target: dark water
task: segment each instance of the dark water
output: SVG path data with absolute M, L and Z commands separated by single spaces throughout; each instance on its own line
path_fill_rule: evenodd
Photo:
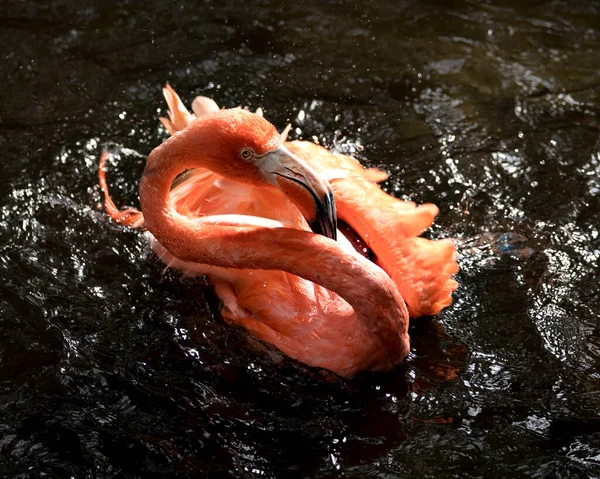
M 8 477 L 600 477 L 600 2 L 434 2 L 290 2 L 278 4 L 223 1 L 151 3 L 137 0 L 24 2 L 5 0 L 0 6 L 0 325 L 0 473 Z M 438 203 L 442 210 L 431 236 L 458 238 L 462 269 L 454 305 L 437 317 L 413 322 L 413 356 L 397 370 L 348 382 L 257 350 L 244 334 L 225 325 L 218 315 L 218 304 L 204 283 L 166 274 L 147 250 L 142 236 L 108 222 L 100 208 L 95 165 L 101 147 L 117 153 L 108 178 L 118 204 L 137 204 L 136 188 L 146 154 L 166 136 L 158 127 L 157 107 L 165 111 L 159 88 L 169 80 L 188 104 L 197 93 L 212 96 L 223 106 L 261 105 L 280 130 L 292 120 L 296 135 L 355 153 L 365 162 L 391 171 L 386 189 L 399 197 Z

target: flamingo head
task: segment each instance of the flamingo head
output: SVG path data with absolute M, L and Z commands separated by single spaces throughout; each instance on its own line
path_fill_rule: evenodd
M 196 137 L 204 140 L 197 146 L 203 151 L 201 155 L 194 155 L 200 165 L 229 179 L 252 184 L 258 187 L 277 187 L 300 210 L 314 232 L 336 240 L 337 220 L 334 198 L 330 184 L 319 176 L 315 170 L 285 147 L 280 135 L 272 124 L 259 115 L 240 109 L 219 110 L 220 111 L 201 117 L 186 130 L 198 130 Z

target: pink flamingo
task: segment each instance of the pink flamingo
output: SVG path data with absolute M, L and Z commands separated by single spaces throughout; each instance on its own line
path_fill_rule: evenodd
M 109 196 L 105 175 L 106 152 L 101 155 L 98 181 L 104 193 L 106 210 L 113 220 L 128 226 L 147 228 L 153 249 L 167 265 L 189 275 L 207 275 L 222 303 L 222 315 L 228 322 L 245 327 L 252 335 L 277 347 L 285 354 L 308 365 L 328 369 L 346 378 L 364 371 L 388 371 L 409 354 L 408 316 L 434 315 L 452 302 L 451 293 L 458 286 L 451 276 L 458 271 L 454 244 L 449 240 L 433 241 L 418 237 L 431 224 L 439 209 L 433 204 L 416 205 L 387 195 L 375 184 L 388 176 L 377 169 L 365 169 L 353 158 L 331 153 L 314 143 L 298 141 L 287 142 L 261 114 L 239 109 L 220 110 L 212 100 L 198 96 L 192 105 L 195 116 L 189 113 L 169 84 L 163 91 L 170 109 L 168 119 L 160 118 L 172 136 L 150 153 L 139 187 L 141 209 L 118 210 Z M 349 225 L 376 255 L 376 264 L 356 252 L 349 240 L 336 230 L 336 205 L 338 217 Z

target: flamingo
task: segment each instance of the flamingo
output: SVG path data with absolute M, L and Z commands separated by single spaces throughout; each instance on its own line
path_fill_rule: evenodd
M 388 176 L 378 169 L 365 169 L 352 157 L 331 153 L 319 145 L 304 141 L 286 142 L 287 130 L 280 134 L 261 114 L 238 108 L 221 110 L 213 100 L 197 96 L 192 105 L 192 115 L 169 84 L 162 90 L 169 107 L 168 118 L 159 119 L 172 136 L 150 153 L 139 186 L 140 208 L 117 209 L 109 194 L 106 179 L 107 152 L 101 154 L 98 175 L 106 212 L 116 222 L 134 228 L 145 227 L 152 248 L 167 266 L 188 275 L 206 275 L 222 303 L 221 314 L 227 322 L 246 328 L 252 336 L 272 345 L 290 357 L 308 365 L 327 369 L 347 379 L 365 371 L 386 371 L 397 365 L 409 354 L 408 318 L 436 314 L 453 301 L 451 295 L 458 285 L 452 277 L 458 270 L 455 248 L 451 240 L 432 241 L 418 236 L 431 225 L 439 209 L 434 205 L 402 201 L 385 193 L 377 184 Z M 374 262 L 357 252 L 350 241 L 337 230 L 337 216 L 347 224 L 375 254 Z

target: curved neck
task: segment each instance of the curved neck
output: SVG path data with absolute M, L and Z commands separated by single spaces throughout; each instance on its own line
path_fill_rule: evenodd
M 223 226 L 208 224 L 198 224 L 179 214 L 172 208 L 169 197 L 171 184 L 177 175 L 186 169 L 196 167 L 199 161 L 191 156 L 191 151 L 200 152 L 205 151 L 198 131 L 194 132 L 193 144 L 195 148 L 190 148 L 191 132 L 187 129 L 175 135 L 151 152 L 139 188 L 140 200 L 147 228 L 168 251 L 181 260 L 234 269 L 250 269 L 281 270 L 304 278 L 336 293 L 352 306 L 360 319 L 371 333 L 380 340 L 383 347 L 401 350 L 408 335 L 408 314 L 404 301 L 390 277 L 380 268 L 358 254 L 349 253 L 336 242 L 328 238 L 305 231 L 285 228 L 269 228 L 257 226 Z

